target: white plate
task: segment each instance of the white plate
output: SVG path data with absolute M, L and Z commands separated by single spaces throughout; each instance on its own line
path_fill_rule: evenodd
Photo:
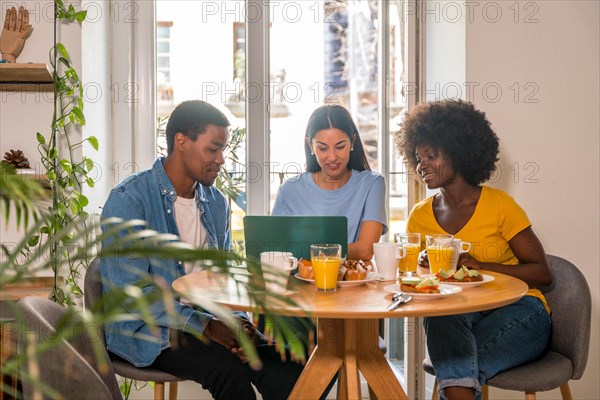
M 381 275 L 375 272 L 369 272 L 365 280 L 338 281 L 337 284 L 338 287 L 348 287 L 364 285 L 368 282 L 375 281 Z M 314 280 L 300 277 L 299 273 L 295 273 L 294 277 L 300 280 L 314 284 Z
M 405 293 L 410 296 L 415 300 L 429 300 L 438 299 L 446 297 L 450 295 L 456 294 L 462 291 L 461 287 L 448 284 L 438 284 L 438 288 L 441 293 L 415 293 L 409 292 Z M 401 292 L 400 285 L 398 284 L 391 284 L 393 285 L 388 285 L 383 288 L 386 291 L 393 293 L 397 293 Z
M 484 280 L 480 281 L 470 282 L 447 282 L 447 284 L 459 286 L 464 288 L 465 287 L 477 287 L 485 283 L 490 282 L 495 280 L 495 277 L 490 275 L 482 274 Z

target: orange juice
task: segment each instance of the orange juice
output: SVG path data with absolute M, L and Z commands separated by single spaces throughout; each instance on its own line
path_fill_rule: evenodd
M 403 245 L 406 249 L 406 256 L 400 259 L 399 260 L 398 267 L 399 271 L 404 273 L 407 272 L 416 272 L 417 270 L 418 257 L 420 250 L 420 244 L 416 243 L 406 243 Z
M 337 286 L 337 280 L 340 263 L 340 258 L 322 257 L 314 258 L 312 260 L 316 290 L 325 291 L 335 291 Z
M 451 269 L 451 262 L 454 251 L 452 245 L 435 244 L 427 247 L 427 252 L 429 261 L 430 271 L 431 274 L 436 274 L 441 270 L 445 270 L 447 271 Z

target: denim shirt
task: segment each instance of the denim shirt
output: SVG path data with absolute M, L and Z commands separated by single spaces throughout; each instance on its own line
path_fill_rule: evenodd
M 163 350 L 169 347 L 169 328 L 198 333 L 203 331 L 213 316 L 174 300 L 167 305 L 163 299 L 153 302 L 150 308 L 153 318 L 153 325 L 145 323 L 138 309 L 134 310 L 129 302 L 125 301 L 120 306 L 122 312 L 131 314 L 127 320 L 112 321 L 105 324 L 105 336 L 108 349 L 138 367 L 149 366 Z M 156 161 L 151 169 L 139 172 L 129 177 L 112 190 L 103 208 L 102 218 L 117 217 L 127 220 L 138 219 L 146 221 L 150 228 L 159 232 L 179 235 L 173 212 L 176 192 L 163 167 L 164 157 Z M 153 280 L 170 287 L 174 280 L 186 274 L 182 261 L 174 260 L 167 262 L 144 258 L 122 257 L 114 256 L 100 259 L 100 267 L 104 294 L 109 293 L 112 287 L 121 287 L 138 283 L 140 278 L 152 276 Z M 231 234 L 229 229 L 230 211 L 224 195 L 217 188 L 204 186 L 198 183 L 196 187 L 197 205 L 200 211 L 200 220 L 207 233 L 207 243 L 209 247 L 230 250 Z M 152 285 L 141 286 L 142 295 L 150 295 L 156 290 Z M 179 317 L 175 322 L 166 311 L 173 310 Z

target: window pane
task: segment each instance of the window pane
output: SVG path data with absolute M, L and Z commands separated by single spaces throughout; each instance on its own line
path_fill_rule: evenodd
M 168 26 L 158 26 L 157 29 L 157 38 L 160 39 L 169 38 L 170 36 L 170 27 Z M 161 21 L 160 16 L 159 16 L 157 12 L 157 19 Z
M 283 180 L 303 171 L 305 163 L 304 150 L 304 131 L 310 114 L 319 106 L 328 103 L 340 104 L 349 110 L 358 126 L 372 170 L 378 170 L 377 152 L 378 114 L 377 61 L 377 1 L 368 0 L 358 1 L 321 1 L 312 2 L 280 1 L 277 8 L 272 8 L 270 38 L 270 61 L 272 89 L 270 152 L 274 175 L 271 190 L 271 205 L 274 200 L 279 186 Z
M 212 2 L 190 1 L 156 0 L 157 42 L 157 92 L 158 105 L 157 114 L 162 123 L 158 131 L 157 144 L 157 155 L 166 154 L 166 142 L 165 133 L 166 119 L 176 105 L 186 100 L 199 99 L 209 102 L 225 113 L 231 124 L 231 142 L 228 151 L 235 152 L 227 157 L 225 168 L 233 179 L 233 185 L 225 181 L 217 181 L 216 185 L 228 196 L 233 211 L 232 218 L 232 228 L 235 247 L 242 238 L 242 220 L 245 208 L 245 179 L 243 175 L 245 163 L 245 147 L 244 138 L 246 123 L 244 113 L 245 103 L 240 91 L 245 78 L 245 48 L 243 44 L 243 36 L 239 38 L 240 32 L 244 32 L 245 26 L 242 1 Z
M 170 51 L 170 42 L 168 41 L 158 41 L 157 44 L 157 52 L 160 53 L 169 53 Z

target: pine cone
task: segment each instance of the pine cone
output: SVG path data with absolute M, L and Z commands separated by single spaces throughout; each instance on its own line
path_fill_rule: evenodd
M 30 168 L 30 163 L 21 150 L 12 150 L 12 148 L 9 152 L 5 152 L 4 158 L 6 163 L 12 165 L 18 169 L 26 168 Z

